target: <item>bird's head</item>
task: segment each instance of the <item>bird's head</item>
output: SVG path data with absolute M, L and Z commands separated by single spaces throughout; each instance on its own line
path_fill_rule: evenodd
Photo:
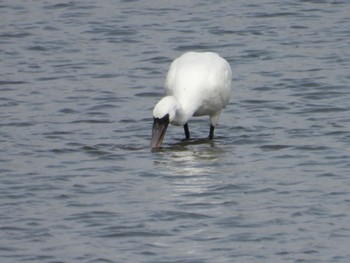
M 176 118 L 176 114 L 179 108 L 179 104 L 176 98 L 172 96 L 167 96 L 162 99 L 158 102 L 154 108 L 153 112 L 153 116 L 154 120 L 152 131 L 151 146 L 153 148 L 159 148 L 161 145 L 165 135 L 168 126 L 170 122 L 171 122 Z

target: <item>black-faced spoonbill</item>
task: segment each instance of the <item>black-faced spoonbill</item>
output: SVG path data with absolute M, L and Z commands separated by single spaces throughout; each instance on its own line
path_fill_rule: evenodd
M 165 89 L 166 97 L 162 98 L 155 106 L 153 112 L 154 121 L 153 125 L 151 143 L 151 148 L 159 148 L 163 140 L 169 123 L 179 126 L 183 126 L 186 138 L 189 139 L 190 135 L 188 124 L 189 119 L 193 116 L 197 116 L 210 115 L 210 127 L 209 138 L 213 139 L 215 129 L 222 109 L 229 103 L 231 92 L 232 71 L 228 62 L 217 54 L 210 52 L 188 52 L 173 61 L 168 72 L 165 83 Z

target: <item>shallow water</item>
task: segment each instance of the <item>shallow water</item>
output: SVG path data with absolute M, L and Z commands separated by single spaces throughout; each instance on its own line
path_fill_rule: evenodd
M 350 22 L 348 1 L 204 1 L 115 1 L 79 1 L 52 4 L 46 1 L 3 1 L 0 5 L 0 146 L 0 262 L 348 262 L 350 255 L 348 248 L 350 233 L 350 160 L 350 103 Z M 189 123 L 192 139 L 185 142 L 182 127 L 169 127 L 162 150 L 150 152 L 149 145 L 152 122 L 152 108 L 163 93 L 162 86 L 170 61 L 187 50 L 211 50 L 219 53 L 229 61 L 233 70 L 233 94 L 231 102 L 221 116 L 214 142 L 206 139 L 209 129 L 208 118 L 197 118 Z

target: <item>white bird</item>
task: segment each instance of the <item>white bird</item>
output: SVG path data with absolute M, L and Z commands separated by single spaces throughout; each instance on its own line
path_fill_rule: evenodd
M 155 106 L 153 112 L 154 121 L 153 125 L 151 143 L 151 148 L 159 148 L 163 140 L 169 123 L 179 126 L 183 126 L 186 138 L 189 139 L 190 135 L 188 124 L 189 119 L 193 116 L 197 116 L 210 115 L 210 127 L 209 138 L 213 140 L 214 134 L 214 130 L 217 124 L 221 111 L 229 102 L 231 94 L 231 87 L 232 73 L 231 68 L 228 62 L 217 54 L 212 52 L 188 52 L 173 61 L 168 72 L 165 83 L 165 90 L 166 96 L 159 101 Z

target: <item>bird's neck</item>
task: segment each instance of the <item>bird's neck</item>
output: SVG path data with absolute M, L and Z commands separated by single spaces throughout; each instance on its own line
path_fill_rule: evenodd
M 198 108 L 196 101 L 186 101 L 186 100 L 181 103 L 178 103 L 178 107 L 176 112 L 176 116 L 173 122 L 173 124 L 177 125 L 181 125 L 181 126 L 187 123 L 197 110 Z

